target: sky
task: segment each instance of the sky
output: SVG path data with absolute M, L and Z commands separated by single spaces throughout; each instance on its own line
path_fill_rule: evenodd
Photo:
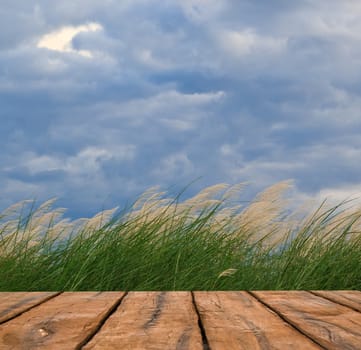
M 244 199 L 251 199 L 262 190 L 280 181 L 292 179 L 294 183 L 293 198 L 297 201 L 312 198 L 340 201 L 352 195 L 361 196 L 361 2 L 357 0 L 258 0 L 64 0 L 60 1 L 2 0 L 0 6 L 0 135 L 2 146 L 0 156 L 0 211 L 23 199 L 34 199 L 41 202 L 57 196 L 57 205 L 67 208 L 66 218 L 90 217 L 101 210 L 121 206 L 135 199 L 148 188 L 157 185 L 175 195 L 192 182 L 184 197 L 191 196 L 208 186 L 220 183 L 249 183 Z

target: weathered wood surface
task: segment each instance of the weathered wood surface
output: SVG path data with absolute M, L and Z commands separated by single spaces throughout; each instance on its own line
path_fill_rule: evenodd
M 19 315 L 24 312 L 41 303 L 49 299 L 54 296 L 58 295 L 60 293 L 40 292 L 35 292 L 31 293 L 23 292 L 16 292 L 10 293 L 3 292 L 5 293 L 0 293 L 1 296 L 0 301 L 0 323 L 4 322 L 10 319 Z
M 100 292 L 83 292 L 81 293 L 63 293 L 49 300 L 11 320 L 0 325 L 0 349 L 30 349 L 46 349 L 53 350 L 76 349 L 95 333 L 103 320 L 109 313 L 112 308 L 120 299 L 124 293 L 120 292 L 98 293 Z
M 233 291 L 229 292 L 70 292 L 59 293 L 35 292 L 0 293 L 0 349 L 28 350 L 35 349 L 135 349 L 212 349 L 283 349 L 361 349 L 361 291 Z
M 361 312 L 361 303 L 360 292 L 356 291 L 340 291 L 336 293 L 335 293 L 331 291 L 310 291 L 313 293 L 322 297 L 326 298 L 339 304 L 347 306 L 356 310 L 357 311 Z
M 292 325 L 306 334 L 327 349 L 361 349 L 361 313 L 350 308 L 339 304 L 319 296 L 317 296 L 305 291 L 291 291 L 287 293 L 288 297 L 286 299 L 284 292 L 276 291 L 270 292 L 253 292 L 253 294 L 279 314 Z
M 297 331 L 251 296 L 245 292 L 195 292 L 195 298 L 211 349 L 227 349 L 231 350 L 240 349 L 244 350 L 255 349 L 295 349 L 303 350 L 307 348 L 308 350 L 321 349 L 316 344 Z
M 111 316 L 102 329 L 89 343 L 84 349 L 125 349 L 129 350 L 138 349 L 188 349 L 203 350 L 202 339 L 198 325 L 198 318 L 193 306 L 191 293 L 187 292 L 130 292 L 126 297 L 116 313 Z

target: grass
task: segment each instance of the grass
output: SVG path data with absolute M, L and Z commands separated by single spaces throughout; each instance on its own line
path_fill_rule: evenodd
M 165 193 L 153 188 L 144 193 L 130 208 L 115 215 L 117 208 L 101 212 L 92 218 L 74 221 L 60 220 L 65 209 L 50 210 L 55 199 L 46 202 L 34 210 L 35 202 L 25 201 L 15 204 L 0 214 L 0 291 L 21 291 L 150 290 L 264 290 L 361 289 L 361 246 L 360 223 L 361 209 L 348 208 L 341 211 L 346 201 L 330 208 L 325 208 L 325 201 L 314 211 L 301 217 L 302 207 L 287 215 L 285 210 L 287 202 L 283 195 L 291 186 L 291 181 L 284 181 L 270 187 L 260 194 L 243 210 L 236 199 L 245 184 L 232 186 L 221 184 L 206 188 L 193 198 L 180 202 L 178 196 L 173 199 L 166 198 Z M 32 202 L 31 210 L 25 215 L 25 207 Z

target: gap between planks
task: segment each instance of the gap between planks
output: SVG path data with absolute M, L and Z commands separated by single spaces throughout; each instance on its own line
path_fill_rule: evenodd
M 112 334 L 120 324 L 127 327 L 130 332 L 123 331 L 123 340 L 128 337 L 128 344 L 125 343 L 124 349 L 145 349 L 145 343 L 151 341 L 157 349 L 248 349 L 266 348 L 272 345 L 274 349 L 288 349 L 292 345 L 292 349 L 335 349 L 342 345 L 344 349 L 360 349 L 356 345 L 361 343 L 361 334 L 347 322 L 347 317 L 353 317 L 355 322 L 360 322 L 361 300 L 361 293 L 357 291 L 265 291 L 197 292 L 65 292 L 44 293 L 39 292 L 27 293 L 0 293 L 0 349 L 75 349 L 116 349 L 120 339 Z M 340 315 L 337 322 L 324 322 L 323 327 L 330 328 L 336 340 L 334 345 L 317 328 L 323 320 L 322 316 L 338 318 L 335 309 Z M 303 312 L 301 303 L 312 303 L 324 308 L 320 315 L 309 309 L 304 315 L 304 321 L 299 315 Z M 341 327 L 346 324 L 350 327 L 350 334 L 342 333 Z M 12 307 L 4 307 L 7 301 L 13 300 Z M 81 334 L 75 334 L 76 327 L 83 329 Z M 158 348 L 155 342 L 163 337 Z M 315 323 L 310 329 L 306 322 Z M 167 342 L 171 337 L 173 342 L 171 346 Z M 63 342 L 67 336 L 68 344 Z

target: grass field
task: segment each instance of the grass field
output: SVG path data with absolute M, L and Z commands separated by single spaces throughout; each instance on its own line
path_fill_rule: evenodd
M 34 202 L 25 201 L 15 204 L 0 214 L 0 291 L 47 291 L 58 290 L 75 291 L 98 290 L 220 290 L 361 289 L 361 229 L 360 225 L 361 207 L 344 209 L 345 201 L 336 206 L 327 208 L 324 203 L 308 214 L 304 207 L 287 214 L 285 209 L 288 202 L 283 195 L 291 186 L 291 182 L 285 180 L 270 187 L 260 194 L 244 209 L 237 200 L 245 184 L 232 186 L 221 184 L 206 188 L 191 199 L 180 202 L 179 197 L 168 198 L 156 188 L 149 189 L 129 208 L 117 213 L 117 208 L 101 212 L 92 218 L 73 221 L 62 219 L 63 209 L 52 209 L 55 199 L 48 201 L 36 208 Z M 25 208 L 32 203 L 32 207 L 26 212 Z

